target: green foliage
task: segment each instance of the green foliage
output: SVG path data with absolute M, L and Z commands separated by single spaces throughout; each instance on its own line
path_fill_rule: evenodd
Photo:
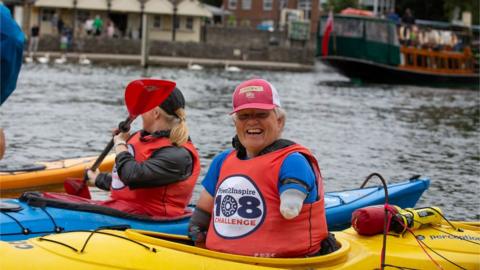
M 327 4 L 324 6 L 324 10 L 329 10 L 330 8 L 328 7 L 332 7 L 334 12 L 337 13 L 346 8 L 357 8 L 358 6 L 358 0 L 328 0 Z
M 227 25 L 230 26 L 235 27 L 237 25 L 237 21 L 235 16 L 233 15 L 229 15 L 227 19 Z
M 400 16 L 402 16 L 406 8 L 410 8 L 413 12 L 413 15 L 418 19 L 432 20 L 449 22 L 452 18 L 455 8 L 458 7 L 460 11 L 460 16 L 462 11 L 468 11 L 472 12 L 472 24 L 479 24 L 479 0 L 426 0 L 422 1 L 414 0 L 397 0 L 396 2 L 397 10 Z
M 200 0 L 200 2 L 210 5 L 214 6 L 221 7 L 223 1 L 221 0 Z
M 457 6 L 460 10 L 460 18 L 456 18 L 461 20 L 461 12 L 468 11 L 472 12 L 472 24 L 474 24 L 478 25 L 479 23 L 479 0 L 444 0 L 444 4 L 443 6 L 445 13 L 446 16 L 448 20 L 451 20 L 454 14 L 454 11 Z

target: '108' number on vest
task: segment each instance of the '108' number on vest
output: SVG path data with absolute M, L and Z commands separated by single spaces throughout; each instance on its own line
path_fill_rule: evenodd
M 236 199 L 232 196 L 228 195 L 222 197 L 222 195 L 217 195 L 215 199 L 215 206 L 216 204 L 215 215 L 219 217 L 221 212 L 224 217 L 229 217 L 237 213 L 240 217 L 248 219 L 252 219 L 257 218 L 262 215 L 262 211 L 258 206 L 260 205 L 260 201 L 258 198 L 251 196 L 244 196 L 240 198 L 237 203 Z

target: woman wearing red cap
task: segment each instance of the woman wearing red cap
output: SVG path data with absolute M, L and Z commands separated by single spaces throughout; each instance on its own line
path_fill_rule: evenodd
M 111 173 L 101 173 L 88 170 L 89 184 L 95 184 L 98 188 L 111 191 L 111 199 L 98 204 L 134 214 L 171 217 L 183 215 L 192 195 L 193 190 L 200 171 L 199 155 L 189 137 L 186 123 L 185 100 L 180 90 L 175 89 L 161 105 L 141 115 L 144 129 L 131 135 L 127 132 L 114 136 L 114 150 L 116 154 L 115 165 Z
M 215 157 L 202 183 L 204 187 L 189 225 L 189 236 L 199 245 L 204 245 L 209 249 L 224 252 L 250 256 L 273 257 L 296 257 L 309 256 L 328 252 L 322 246 L 323 239 L 329 239 L 325 217 L 322 179 L 317 162 L 308 149 L 289 140 L 281 139 L 281 134 L 285 124 L 286 115 L 281 107 L 278 94 L 273 85 L 263 79 L 252 79 L 244 82 L 237 86 L 233 95 L 233 108 L 232 115 L 236 130 L 236 136 L 233 142 L 234 149 L 228 150 Z

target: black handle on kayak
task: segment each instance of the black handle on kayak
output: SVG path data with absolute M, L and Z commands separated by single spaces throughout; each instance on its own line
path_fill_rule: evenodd
M 97 170 L 100 165 L 111 150 L 114 146 L 114 142 L 113 137 L 112 138 L 103 151 L 96 160 L 95 162 L 90 169 L 90 170 L 94 171 Z M 119 132 L 127 132 L 130 130 L 130 126 L 134 119 L 133 119 L 129 116 L 126 120 L 119 123 Z M 85 175 L 83 179 L 88 180 L 88 177 L 85 171 Z

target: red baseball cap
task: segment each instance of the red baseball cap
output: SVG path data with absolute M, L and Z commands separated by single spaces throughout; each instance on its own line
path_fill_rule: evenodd
M 262 79 L 252 79 L 243 82 L 237 86 L 233 94 L 232 102 L 233 106 L 233 111 L 229 114 L 232 114 L 240 110 L 247 109 L 259 109 L 270 110 L 281 106 L 279 97 L 278 93 L 273 85 L 267 81 Z

